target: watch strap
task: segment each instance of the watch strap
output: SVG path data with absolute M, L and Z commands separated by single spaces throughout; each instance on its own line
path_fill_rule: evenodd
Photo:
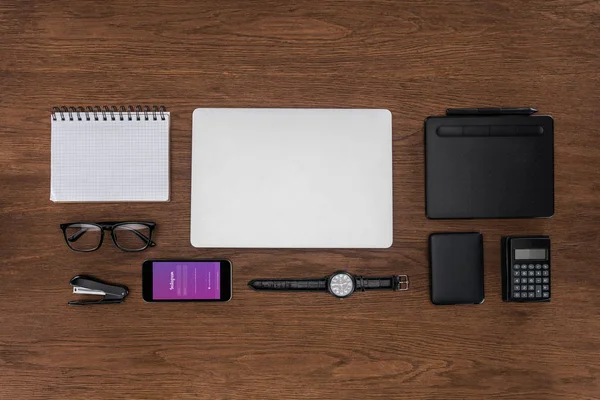
M 409 281 L 407 275 L 394 275 L 396 276 L 378 277 L 369 277 L 357 276 L 355 277 L 357 290 L 365 291 L 366 290 L 390 290 L 399 291 L 408 290 Z
M 325 291 L 326 289 L 327 280 L 322 278 L 320 279 L 261 279 L 253 280 L 248 283 L 250 287 L 256 290 L 287 291 L 288 290 L 311 291 Z

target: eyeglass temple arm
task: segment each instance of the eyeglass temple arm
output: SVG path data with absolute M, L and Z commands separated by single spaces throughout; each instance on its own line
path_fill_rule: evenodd
M 157 245 L 152 241 L 145 235 L 137 230 L 132 228 L 125 228 L 131 231 L 143 241 L 146 242 L 150 242 L 148 245 L 152 247 Z
M 74 242 L 78 240 L 81 236 L 89 230 L 89 228 L 81 228 L 80 230 L 67 238 L 69 242 Z
M 79 238 L 89 230 L 89 228 L 81 228 L 79 231 L 68 237 L 68 241 L 70 242 L 74 242 L 78 240 Z M 142 240 L 146 242 L 150 241 L 150 246 L 152 247 L 157 246 L 155 245 L 157 244 L 152 241 L 145 235 L 135 229 L 128 229 L 131 231 Z

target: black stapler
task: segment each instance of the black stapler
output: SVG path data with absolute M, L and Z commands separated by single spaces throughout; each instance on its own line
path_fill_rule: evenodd
M 77 275 L 70 280 L 70 284 L 73 288 L 73 293 L 84 295 L 96 295 L 105 296 L 101 299 L 84 301 L 82 300 L 68 301 L 68 305 L 80 305 L 103 304 L 111 304 L 122 303 L 128 294 L 128 289 L 124 286 L 114 285 L 108 284 L 93 277 L 87 276 Z

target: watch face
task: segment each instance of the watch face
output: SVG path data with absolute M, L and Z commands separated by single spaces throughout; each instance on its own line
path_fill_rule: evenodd
M 336 273 L 330 278 L 329 283 L 329 291 L 337 297 L 345 297 L 351 294 L 354 290 L 354 281 L 352 277 L 347 273 Z

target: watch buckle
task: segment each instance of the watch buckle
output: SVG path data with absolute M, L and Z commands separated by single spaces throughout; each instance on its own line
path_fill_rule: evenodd
M 397 290 L 400 291 L 405 291 L 409 289 L 409 280 L 407 275 L 399 275 L 397 276 L 398 280 L 398 286 Z

